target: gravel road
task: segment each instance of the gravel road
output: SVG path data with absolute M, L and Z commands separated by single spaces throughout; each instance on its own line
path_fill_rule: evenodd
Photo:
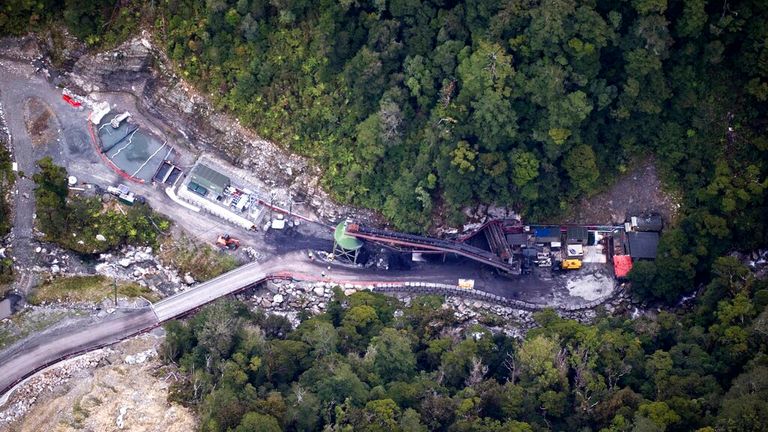
M 104 320 L 98 320 L 82 326 L 73 331 L 43 334 L 19 343 L 0 354 L 0 395 L 30 374 L 61 359 L 110 344 L 155 327 L 161 323 L 183 315 L 219 298 L 254 285 L 271 275 L 279 275 L 287 272 L 298 275 L 306 275 L 315 278 L 324 273 L 327 281 L 341 284 L 350 283 L 402 280 L 444 283 L 456 280 L 449 272 L 436 272 L 412 271 L 400 272 L 396 275 L 388 272 L 377 272 L 371 269 L 324 268 L 318 261 L 310 261 L 304 253 L 292 252 L 261 263 L 251 263 L 163 300 L 148 308 L 118 311 Z
M 330 282 L 342 283 L 393 281 L 417 281 L 455 284 L 458 278 L 475 278 L 479 283 L 478 288 L 496 294 L 528 300 L 553 298 L 555 292 L 566 288 L 536 279 L 521 279 L 513 281 L 499 277 L 482 265 L 456 261 L 450 264 L 420 264 L 409 270 L 381 271 L 373 269 L 325 268 L 318 262 L 308 260 L 305 254 L 296 250 L 328 242 L 306 227 L 292 232 L 275 233 L 265 238 L 264 234 L 235 228 L 212 216 L 193 212 L 173 202 L 159 186 L 131 184 L 131 188 L 138 194 L 144 196 L 155 210 L 167 216 L 183 229 L 199 240 L 213 242 L 220 233 L 227 232 L 271 259 L 260 263 L 252 263 L 157 303 L 153 308 L 119 311 L 107 317 L 63 334 L 42 334 L 27 340 L 0 355 L 0 394 L 31 373 L 60 359 L 107 345 L 152 328 L 167 320 L 183 315 L 218 298 L 250 286 L 271 275 L 287 272 L 311 279 L 323 277 Z M 51 156 L 56 163 L 64 166 L 81 181 L 105 186 L 122 182 L 118 175 L 105 165 L 93 148 L 87 129 L 87 112 L 74 109 L 61 100 L 61 90 L 52 85 L 31 66 L 0 59 L 0 98 L 12 138 L 14 157 L 22 171 L 29 177 L 35 170 L 35 161 L 44 156 Z M 34 274 L 28 271 L 35 258 L 35 238 L 33 228 L 34 199 L 33 194 L 34 183 L 27 178 L 17 183 L 18 192 L 12 240 L 18 273 L 14 288 L 26 295 L 36 282 Z M 27 132 L 21 107 L 31 97 L 37 98 L 49 107 L 54 114 L 59 136 L 54 142 L 34 147 Z

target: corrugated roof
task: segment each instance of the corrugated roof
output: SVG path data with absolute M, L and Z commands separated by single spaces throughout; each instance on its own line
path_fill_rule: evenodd
M 222 192 L 224 188 L 230 185 L 230 179 L 225 175 L 220 173 L 205 165 L 199 164 L 194 167 L 194 168 L 190 174 L 192 183 L 194 182 L 218 194 Z
M 645 216 L 637 217 L 637 224 L 636 231 L 654 231 L 658 232 L 662 230 L 663 226 L 663 222 L 661 217 L 658 213 Z
M 568 242 L 576 242 L 585 243 L 588 237 L 588 233 L 587 228 L 583 227 L 568 227 L 566 237 Z
M 525 245 L 527 242 L 527 235 L 523 233 L 515 233 L 513 234 L 506 234 L 506 238 L 508 243 L 511 245 L 515 246 L 520 245 Z
M 630 255 L 633 259 L 655 259 L 656 257 L 659 240 L 659 234 L 656 232 L 628 232 L 627 235 L 629 247 Z
M 534 229 L 534 234 L 537 241 L 542 242 L 560 241 L 561 237 L 561 233 L 558 227 L 539 227 Z
M 632 260 L 630 256 L 626 255 L 615 255 L 613 258 L 614 270 L 616 278 L 623 278 L 627 276 L 632 267 Z

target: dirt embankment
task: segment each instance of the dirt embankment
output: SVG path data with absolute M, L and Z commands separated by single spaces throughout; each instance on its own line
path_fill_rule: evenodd
M 30 98 L 25 103 L 23 109 L 26 127 L 34 145 L 38 146 L 47 144 L 54 140 L 58 137 L 58 133 L 55 115 L 50 107 L 42 101 L 36 98 Z
M 638 163 L 630 171 L 618 178 L 614 184 L 607 190 L 587 198 L 582 199 L 569 215 L 561 222 L 592 224 L 607 224 L 624 222 L 627 216 L 653 212 L 661 214 L 666 224 L 674 223 L 680 206 L 678 198 L 663 189 L 654 160 L 650 158 Z
M 11 432 L 66 431 L 126 431 L 147 432 L 152 431 L 185 432 L 196 429 L 196 419 L 191 411 L 179 405 L 167 403 L 169 382 L 155 375 L 161 363 L 157 358 L 161 338 L 148 334 L 131 339 L 107 349 L 99 350 L 60 364 L 31 378 L 11 395 L 8 402 L 0 408 L 0 429 Z

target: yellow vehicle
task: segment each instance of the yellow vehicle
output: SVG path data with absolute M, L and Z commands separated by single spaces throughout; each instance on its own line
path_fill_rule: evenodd
M 561 264 L 561 268 L 565 270 L 577 270 L 581 268 L 582 264 L 581 260 L 577 259 L 565 259 L 567 260 L 563 260 Z

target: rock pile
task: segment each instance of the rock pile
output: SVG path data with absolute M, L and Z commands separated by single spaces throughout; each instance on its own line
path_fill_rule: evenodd
M 260 137 L 251 130 L 245 127 L 233 116 L 215 111 L 213 104 L 175 73 L 170 61 L 161 49 L 154 47 L 149 34 L 144 34 L 106 52 L 84 55 L 78 59 L 68 77 L 67 86 L 80 89 L 85 93 L 100 91 L 124 91 L 135 95 L 141 103 L 141 109 L 169 125 L 173 125 L 173 134 L 178 130 L 179 135 L 166 137 L 180 147 L 188 147 L 196 153 L 203 151 L 213 151 L 225 158 L 229 162 L 250 172 L 258 172 L 265 190 L 276 190 L 285 195 L 311 197 L 306 204 L 313 208 L 321 218 L 337 220 L 341 215 L 352 216 L 360 220 L 371 220 L 377 218 L 372 212 L 350 208 L 334 203 L 320 185 L 321 170 L 305 158 L 291 153 L 279 146 Z
M 37 272 L 47 272 L 54 276 L 72 273 L 78 274 L 82 272 L 83 266 L 79 259 L 55 246 L 49 245 L 48 247 L 38 246 L 35 249 L 37 265 L 32 267 L 32 271 Z
M 294 326 L 299 324 L 297 316 L 300 312 L 305 311 L 315 315 L 324 312 L 328 303 L 332 297 L 334 284 L 326 283 L 293 282 L 279 281 L 266 281 L 262 288 L 249 295 L 244 295 L 242 299 L 260 308 L 275 314 L 284 316 L 290 320 Z M 344 291 L 348 296 L 358 290 L 352 288 L 346 288 Z
M 0 401 L 0 428 L 21 417 L 27 412 L 38 399 L 43 392 L 49 392 L 86 370 L 94 368 L 105 358 L 110 354 L 111 350 L 107 348 L 91 352 L 75 358 L 60 363 L 48 370 L 34 376 L 18 387 L 8 396 L 6 401 Z
M 181 278 L 175 269 L 169 266 L 164 266 L 154 254 L 151 247 L 135 247 L 129 246 L 124 248 L 117 254 L 101 254 L 98 258 L 99 263 L 95 267 L 96 272 L 107 277 L 133 281 L 163 295 L 170 295 L 180 291 L 182 283 L 189 285 L 194 284 L 195 280 L 188 274 Z
M 133 355 L 129 355 L 125 357 L 125 363 L 131 365 L 144 363 L 149 360 L 153 358 L 157 357 L 157 351 L 153 348 L 138 353 Z
M 249 294 L 243 294 L 241 299 L 266 311 L 287 317 L 295 327 L 298 323 L 298 313 L 305 312 L 315 315 L 324 312 L 333 295 L 335 284 L 319 282 L 290 282 L 277 280 L 267 282 L 259 289 Z M 535 327 L 534 312 L 475 299 L 470 299 L 448 295 L 443 307 L 453 310 L 455 316 L 462 325 L 481 323 L 512 336 L 523 336 L 527 330 Z M 562 317 L 589 324 L 597 317 L 596 309 L 581 309 L 579 310 L 557 310 Z M 626 311 L 629 304 L 629 296 L 623 291 L 600 306 L 610 313 Z M 391 293 L 407 306 L 411 302 L 413 295 L 405 293 Z M 349 285 L 340 287 L 347 296 L 361 289 Z

